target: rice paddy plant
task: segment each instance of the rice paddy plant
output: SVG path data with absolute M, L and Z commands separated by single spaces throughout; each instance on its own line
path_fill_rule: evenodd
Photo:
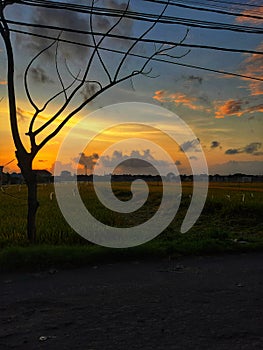
M 195 238 L 199 240 L 213 239 L 222 241 L 237 238 L 243 238 L 253 240 L 263 240 L 262 209 L 263 188 L 261 184 L 210 184 L 209 192 L 203 212 L 194 227 L 187 233 L 183 235 L 179 234 L 180 226 L 190 203 L 192 192 L 192 183 L 183 183 L 183 192 L 179 210 L 174 220 L 160 236 L 156 238 L 156 242 L 172 242 L 178 240 L 189 242 Z M 38 244 L 65 245 L 88 245 L 89 243 L 81 237 L 68 225 L 60 211 L 56 201 L 53 185 L 43 185 L 38 185 L 40 207 L 37 215 Z M 25 186 L 14 185 L 3 188 L 0 192 L 0 247 L 16 245 L 27 245 L 26 234 L 26 198 L 27 194 Z M 158 209 L 162 198 L 162 186 L 155 183 L 149 184 L 150 194 L 145 204 L 135 212 L 127 215 L 113 212 L 103 206 L 96 197 L 91 184 L 81 183 L 79 189 L 83 201 L 88 209 L 97 220 L 111 226 L 118 227 L 130 227 L 144 222 L 154 215 Z M 120 200 L 126 201 L 131 198 L 130 185 L 126 183 L 113 183 L 112 187 L 115 194 Z

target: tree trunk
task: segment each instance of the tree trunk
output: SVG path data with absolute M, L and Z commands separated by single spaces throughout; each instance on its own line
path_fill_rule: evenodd
M 28 240 L 33 244 L 36 240 L 36 218 L 37 210 L 39 206 L 39 203 L 37 199 L 37 180 L 36 176 L 33 171 L 34 170 L 31 170 L 30 179 L 26 180 L 27 187 L 28 191 L 28 203 L 27 224 L 27 234 Z
M 18 161 L 18 165 L 26 182 L 28 190 L 28 204 L 27 227 L 27 234 L 28 238 L 31 243 L 35 242 L 36 238 L 36 215 L 39 204 L 37 200 L 37 182 L 36 175 L 32 168 L 32 162 L 36 154 L 36 149 L 33 150 L 32 148 L 36 147 L 35 143 L 31 144 L 31 154 L 28 153 L 25 148 L 20 137 L 17 116 L 17 108 L 15 92 L 14 73 L 15 66 L 12 45 L 10 37 L 10 30 L 4 16 L 4 11 L 5 7 L 14 1 L 0 1 L 0 33 L 4 41 L 6 49 L 8 64 L 7 76 L 8 88 L 9 108 L 10 120 L 12 135 L 16 149 L 16 154 Z
M 37 198 L 37 178 L 36 174 L 32 168 L 32 158 L 27 154 L 16 152 L 16 154 L 18 161 L 18 165 L 20 168 L 23 176 L 26 182 L 28 193 L 28 197 L 27 228 L 27 235 L 29 242 L 34 243 L 36 240 L 36 215 L 39 204 Z

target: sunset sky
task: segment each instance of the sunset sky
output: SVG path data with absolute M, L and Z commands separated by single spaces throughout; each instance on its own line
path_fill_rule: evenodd
M 100 153 L 111 144 L 120 140 L 126 131 L 119 128 L 113 128 L 110 133 L 100 133 L 103 126 L 124 122 L 137 123 L 141 120 L 147 121 L 143 109 L 136 116 L 128 111 L 125 117 L 121 115 L 110 116 L 103 112 L 103 107 L 116 103 L 131 102 L 147 103 L 160 106 L 177 115 L 190 126 L 203 148 L 208 163 L 209 173 L 226 174 L 240 172 L 254 174 L 263 174 L 263 42 L 263 35 L 224 30 L 207 29 L 174 24 L 160 24 L 145 38 L 178 42 L 188 33 L 183 44 L 207 45 L 234 49 L 253 50 L 262 53 L 258 54 L 217 51 L 209 49 L 195 48 L 179 47 L 169 53 L 180 58 L 157 56 L 177 63 L 196 66 L 261 78 L 260 81 L 220 74 L 209 71 L 188 68 L 180 65 L 153 61 L 148 67 L 151 71 L 150 77 L 140 76 L 112 88 L 100 96 L 75 116 L 60 133 L 41 150 L 34 163 L 34 168 L 52 170 L 60 144 L 71 128 L 91 112 L 101 109 L 94 118 L 87 119 L 87 137 L 92 137 L 100 132 L 98 139 L 86 150 L 87 154 Z M 228 4 L 218 1 L 211 2 L 204 0 L 201 6 L 214 10 L 230 11 L 237 16 L 208 12 L 170 5 L 164 15 L 189 19 L 222 23 L 263 29 L 263 7 L 259 5 L 261 1 L 238 1 L 239 5 L 234 5 L 230 0 Z M 31 58 L 52 41 L 21 34 L 12 33 L 12 38 L 15 57 L 16 73 L 17 112 L 21 134 L 25 134 L 34 112 L 26 97 L 23 85 L 23 74 Z M 23 5 L 12 5 L 6 12 L 6 17 L 10 20 L 30 23 L 55 25 L 64 28 L 89 30 L 89 22 L 87 15 L 63 10 L 51 10 Z M 40 106 L 61 88 L 55 67 L 55 44 L 51 49 L 43 54 L 33 64 L 29 73 L 29 86 L 34 101 Z M 0 101 L 0 150 L 0 165 L 4 165 L 14 158 L 14 147 L 9 127 L 6 76 L 6 57 L 3 43 L 0 39 Z M 70 44 L 60 44 L 58 48 L 58 60 L 60 72 L 66 85 L 70 84 L 73 75 L 77 75 L 90 54 L 90 49 Z M 125 19 L 114 31 L 119 35 L 139 37 L 149 24 Z M 170 153 L 180 172 L 189 174 L 189 165 L 180 149 L 180 143 L 170 147 L 168 141 L 164 141 L 163 146 Z M 162 161 L 161 156 L 146 149 L 146 145 L 137 143 L 127 146 L 123 154 L 126 158 L 139 153 L 146 160 Z M 131 1 L 130 11 L 158 14 L 162 11 L 163 5 L 145 1 Z M 171 118 L 166 124 L 167 115 L 150 116 L 148 120 L 149 126 L 160 126 L 164 131 L 175 127 Z M 62 98 L 57 98 L 39 117 L 35 127 L 40 126 L 52 116 L 62 103 Z M 57 37 L 60 32 L 46 29 L 29 28 L 21 25 L 9 25 L 14 29 Z M 113 72 L 120 59 L 120 54 L 104 52 L 102 54 L 109 71 Z M 108 17 L 94 16 L 95 29 L 100 32 L 105 31 L 114 20 Z M 104 82 L 107 78 L 97 59 L 92 68 L 92 74 L 89 79 Z M 85 97 L 96 90 L 96 84 L 85 85 L 80 94 L 73 101 L 71 108 L 81 103 Z M 126 40 L 113 39 L 105 40 L 105 47 L 126 50 L 130 43 Z M 144 61 L 137 57 L 129 57 L 121 73 L 136 70 Z M 75 34 L 64 32 L 60 38 L 89 44 L 92 40 L 83 34 Z M 96 1 L 96 5 L 114 9 L 123 8 L 125 0 Z M 133 52 L 137 54 L 148 55 L 154 51 L 156 46 L 144 43 L 139 45 Z M 129 137 L 145 137 L 146 129 L 134 129 L 130 132 Z M 200 7 L 200 1 L 172 1 L 176 3 Z M 5 167 L 5 171 L 19 171 L 15 161 Z M 151 141 L 163 139 L 161 131 L 150 137 Z M 258 16 L 262 19 L 240 16 L 236 14 L 245 14 Z M 115 157 L 119 153 L 109 154 L 108 159 Z M 28 146 L 27 136 L 23 136 L 24 143 Z M 78 0 L 73 3 L 82 4 L 88 3 Z M 38 140 L 39 142 L 45 134 L 40 134 Z

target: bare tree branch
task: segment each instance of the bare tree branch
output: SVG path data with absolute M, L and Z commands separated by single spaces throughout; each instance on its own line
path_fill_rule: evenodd
M 112 83 L 112 79 L 111 75 L 104 62 L 99 51 L 100 47 L 100 46 L 105 38 L 108 36 L 110 36 L 110 33 L 118 26 L 125 16 L 129 8 L 130 4 L 130 0 L 128 0 L 126 7 L 123 12 L 122 14 L 113 26 L 104 34 L 102 39 L 99 43 L 97 46 L 97 44 L 93 29 L 93 16 L 94 0 L 92 0 L 92 5 L 90 19 L 90 23 L 91 33 L 93 41 L 94 46 L 100 62 L 105 72 L 109 79 L 109 82 Z
M 45 103 L 42 108 L 41 108 L 37 111 L 36 112 L 33 116 L 31 120 L 28 133 L 25 134 L 29 136 L 35 133 L 33 131 L 33 126 L 36 119 L 39 115 L 41 113 L 45 110 L 50 103 L 66 91 L 70 89 L 75 83 L 77 80 L 80 73 L 80 71 L 77 76 L 78 77 L 75 77 L 73 81 L 63 90 L 59 92 L 53 96 L 48 100 Z
M 65 100 L 67 100 L 67 94 L 63 80 L 59 70 L 58 61 L 58 52 L 59 42 L 58 40 L 56 44 L 55 59 L 55 63 L 57 75 L 61 85 L 63 93 L 64 93 Z M 58 37 L 59 40 L 60 35 L 61 37 L 62 32 L 61 32 Z
M 78 79 L 74 79 L 72 83 L 67 87 L 65 87 L 62 78 L 58 69 L 58 62 L 57 57 L 58 51 L 58 44 L 61 33 L 60 33 L 57 39 L 49 45 L 42 50 L 36 55 L 33 58 L 29 63 L 25 71 L 24 78 L 24 84 L 27 97 L 33 107 L 34 107 L 35 111 L 30 123 L 28 132 L 25 134 L 29 136 L 31 141 L 32 149 L 36 151 L 35 132 L 34 134 L 33 127 L 35 122 L 40 113 L 42 113 L 47 107 L 50 103 L 62 94 L 64 93 L 66 99 L 67 97 L 66 91 L 70 89 L 74 84 L 77 80 Z M 58 77 L 62 87 L 62 90 L 56 94 L 46 101 L 43 107 L 39 108 L 35 103 L 32 98 L 28 87 L 28 75 L 31 67 L 34 62 L 45 52 L 52 47 L 55 43 L 57 43 L 56 47 L 55 58 L 55 64 Z
M 19 132 L 18 125 L 16 107 L 16 98 L 14 82 L 14 68 L 15 68 L 13 52 L 10 36 L 9 28 L 5 20 L 4 14 L 5 2 L 1 1 L 0 6 L 0 33 L 4 41 L 6 50 L 8 63 L 7 72 L 7 78 L 9 103 L 9 107 L 10 121 L 12 134 L 16 149 L 25 155 L 27 154 L 26 150 L 21 140 Z
M 91 12 L 90 17 L 90 23 L 91 35 L 94 45 L 96 53 L 103 68 L 105 72 L 108 77 L 110 84 L 112 81 L 112 79 L 108 69 L 107 69 L 106 65 L 103 60 L 99 51 L 99 46 L 98 48 L 94 33 L 93 32 L 93 14 L 94 0 L 92 0 Z M 104 37 L 103 38 L 104 40 Z
M 56 42 L 58 40 L 53 41 L 53 42 L 43 49 L 33 57 L 27 66 L 27 67 L 24 74 L 24 85 L 26 94 L 29 101 L 32 106 L 35 110 L 35 111 L 39 111 L 39 107 L 36 105 L 31 96 L 30 91 L 28 85 L 28 76 L 30 69 L 32 65 L 37 59 L 39 57 L 45 52 L 51 48 Z
M 70 69 L 66 60 L 65 61 L 65 65 L 68 72 L 71 76 L 72 77 L 77 81 L 82 81 L 82 79 L 79 79 L 78 76 L 75 76 Z M 102 89 L 103 88 L 101 83 L 99 81 L 93 80 L 85 80 L 85 83 L 90 84 L 95 84 L 99 85 L 100 89 Z
M 136 40 L 135 41 L 126 52 L 123 57 L 120 63 L 117 68 L 113 81 L 117 81 L 120 71 L 124 63 L 131 52 L 140 41 L 156 26 L 158 22 L 161 18 L 169 5 L 170 0 L 168 0 L 167 3 L 160 14 L 149 28 Z
M 141 72 L 139 71 L 133 71 L 132 73 L 120 79 L 105 86 L 99 91 L 97 92 L 88 99 L 86 100 L 74 110 L 70 113 L 68 115 L 58 127 L 41 142 L 38 146 L 39 150 L 43 148 L 50 140 L 56 136 L 59 132 L 68 122 L 71 118 L 79 112 L 89 103 L 111 87 L 131 78 L 137 75 L 141 74 Z
M 89 60 L 88 64 L 87 64 L 85 72 L 80 83 L 73 91 L 67 99 L 63 105 L 52 118 L 51 118 L 44 124 L 41 127 L 34 131 L 35 136 L 36 135 L 43 131 L 45 129 L 57 119 L 65 110 L 71 101 L 78 91 L 82 88 L 85 83 L 86 79 L 88 75 L 98 49 L 103 41 L 106 37 L 107 33 L 109 33 L 108 34 L 119 24 L 123 17 L 122 15 L 119 20 L 113 25 L 111 27 L 108 31 L 108 32 L 103 35 L 101 39 L 94 45 L 94 49 Z M 109 88 L 113 82 L 109 82 L 111 83 L 106 87 Z M 104 89 L 100 91 L 104 91 Z
M 172 45 L 170 44 L 165 44 L 161 45 L 159 49 L 156 53 L 156 55 L 161 55 L 166 56 L 172 58 L 179 59 L 184 57 L 187 55 L 191 52 L 191 49 L 187 50 L 184 54 L 178 56 L 177 54 L 176 56 L 174 55 L 168 54 L 167 52 L 172 50 L 178 47 L 179 46 L 183 46 L 183 44 L 187 37 L 189 32 L 189 29 L 187 29 L 185 34 L 183 38 L 181 39 L 179 43 L 176 43 Z M 164 48 L 165 45 L 168 45 L 168 47 Z

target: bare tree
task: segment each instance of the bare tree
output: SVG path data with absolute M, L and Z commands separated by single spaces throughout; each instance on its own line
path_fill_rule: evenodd
M 152 47 L 152 53 L 141 59 L 140 67 L 128 72 L 125 68 L 125 74 L 123 68 L 126 63 L 128 58 L 134 51 L 134 50 L 156 26 L 164 14 L 169 4 L 169 0 L 164 4 L 162 10 L 155 20 L 149 24 L 138 37 L 127 42 L 127 46 L 124 53 L 119 55 L 114 68 L 109 69 L 106 64 L 101 53 L 102 45 L 107 37 L 111 36 L 113 31 L 117 29 L 124 20 L 129 10 L 130 0 L 127 3 L 126 7 L 119 11 L 119 16 L 115 17 L 114 23 L 101 35 L 96 35 L 94 29 L 94 6 L 95 0 L 91 0 L 91 10 L 89 14 L 89 18 L 90 38 L 92 43 L 89 56 L 83 71 L 79 70 L 78 74 L 73 74 L 65 60 L 65 64 L 72 80 L 67 86 L 59 70 L 58 57 L 59 44 L 61 39 L 60 35 L 47 46 L 33 57 L 26 68 L 24 75 L 24 86 L 26 95 L 33 109 L 33 116 L 30 121 L 28 130 L 26 134 L 30 142 L 30 150 L 28 151 L 22 141 L 18 126 L 16 91 L 14 82 L 15 66 L 13 49 L 8 21 L 5 16 L 5 10 L 7 6 L 20 1 L 14 1 L 2 0 L 0 3 L 0 32 L 4 42 L 7 58 L 7 76 L 9 107 L 9 114 L 11 126 L 11 130 L 16 150 L 16 157 L 18 161 L 18 165 L 25 180 L 28 190 L 27 236 L 30 242 L 34 242 L 36 238 L 36 215 L 39 204 L 37 194 L 37 181 L 35 173 L 32 166 L 32 162 L 38 153 L 50 140 L 54 138 L 69 121 L 74 116 L 93 100 L 107 90 L 126 80 L 142 75 L 150 77 L 151 69 L 148 69 L 149 64 L 156 56 L 161 55 L 176 58 L 170 52 L 179 44 L 171 45 L 161 44 L 159 39 L 156 44 L 151 43 Z M 51 47 L 55 48 L 55 68 L 60 86 L 60 90 L 51 97 L 40 106 L 35 102 L 29 89 L 28 77 L 32 66 L 39 57 L 47 52 Z M 55 113 L 40 126 L 36 126 L 36 121 L 38 121 L 40 116 L 49 106 L 52 102 L 63 96 L 63 101 Z M 95 63 L 100 65 L 100 69 L 103 71 L 107 81 L 91 80 L 92 68 Z M 81 93 L 84 99 L 68 113 L 68 107 L 72 106 L 73 97 Z M 46 135 L 47 129 L 53 124 L 54 129 Z M 36 142 L 39 135 L 43 136 L 42 141 Z M 85 87 L 89 90 L 87 95 L 83 93 Z

